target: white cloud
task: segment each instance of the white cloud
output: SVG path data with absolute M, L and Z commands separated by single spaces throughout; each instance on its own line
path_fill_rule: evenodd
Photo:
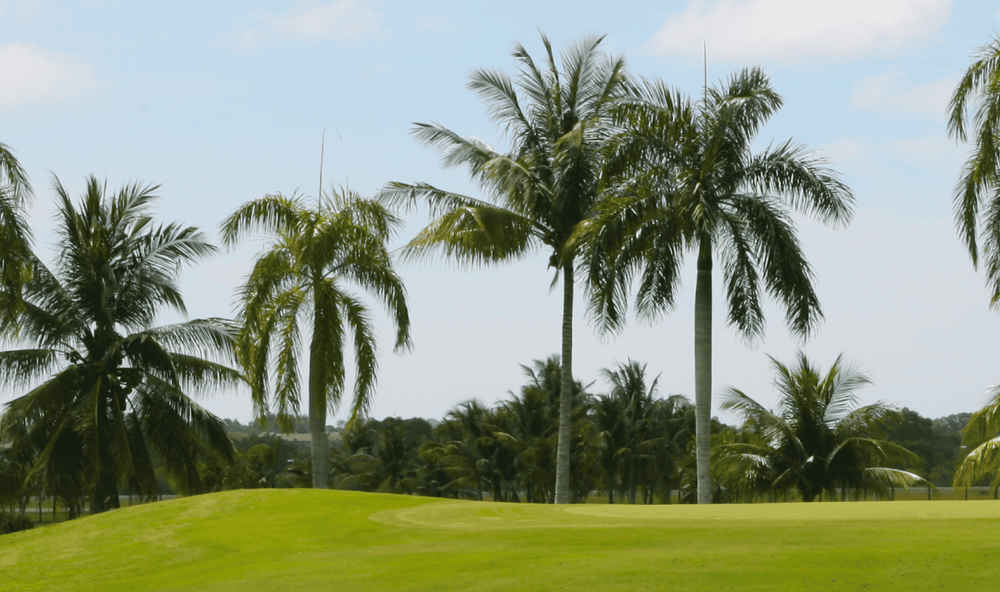
M 73 55 L 49 53 L 35 46 L 15 43 L 0 48 L 0 108 L 12 108 L 32 103 L 63 99 L 97 86 L 97 82 L 90 67 L 81 59 Z
M 910 84 L 907 74 L 896 68 L 878 75 L 866 78 L 861 81 L 852 89 L 851 106 L 857 110 L 873 112 L 889 116 L 926 115 L 944 117 L 956 81 L 949 78 L 918 85 Z
M 371 2 L 364 0 L 336 0 L 323 2 L 304 0 L 297 3 L 284 13 L 278 15 L 256 12 L 251 15 L 254 25 L 247 26 L 232 38 L 241 49 L 253 49 L 279 40 L 295 40 L 314 41 L 331 40 L 343 45 L 355 45 L 368 39 L 385 37 L 385 33 L 381 27 L 385 15 L 371 7 Z
M 899 49 L 911 41 L 932 34 L 949 19 L 953 0 L 841 0 L 837 2 L 794 0 L 693 0 L 682 14 L 672 16 L 650 41 L 649 48 L 658 53 L 680 53 L 701 56 L 703 43 L 707 42 L 709 54 L 724 59 L 782 59 L 795 61 L 819 57 L 836 58 L 851 58 L 871 52 Z

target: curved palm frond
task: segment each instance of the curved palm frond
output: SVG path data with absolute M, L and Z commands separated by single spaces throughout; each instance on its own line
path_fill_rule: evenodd
M 960 142 L 967 142 L 972 135 L 973 147 L 965 164 L 954 192 L 954 212 L 956 228 L 961 241 L 968 251 L 974 266 L 978 267 L 981 254 L 986 260 L 987 282 L 992 291 L 991 306 L 997 308 L 1000 304 L 1000 231 L 996 228 L 1000 217 L 1000 200 L 997 195 L 1000 188 L 1000 159 L 997 155 L 1000 144 L 1000 39 L 994 37 L 991 42 L 978 50 L 973 61 L 956 87 L 949 104 L 949 136 Z M 980 234 L 983 242 L 981 253 L 979 244 Z

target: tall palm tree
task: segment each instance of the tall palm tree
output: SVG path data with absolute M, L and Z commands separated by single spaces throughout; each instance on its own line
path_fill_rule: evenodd
M 992 291 L 991 306 L 996 310 L 1000 305 L 1000 37 L 995 37 L 990 43 L 980 48 L 974 60 L 958 84 L 950 100 L 949 137 L 965 143 L 972 136 L 973 147 L 955 190 L 954 207 L 957 230 L 976 267 L 980 260 L 980 239 L 988 283 Z
M 14 456 L 32 466 L 29 476 L 42 473 L 48 491 L 70 503 L 82 492 L 90 496 L 92 513 L 118 506 L 119 487 L 148 496 L 157 492 L 152 458 L 159 457 L 173 480 L 185 491 L 198 490 L 197 454 L 216 454 L 231 462 L 234 453 L 223 422 L 190 399 L 188 393 L 199 388 L 235 386 L 242 376 L 221 362 L 232 357 L 232 327 L 217 319 L 196 320 L 155 328 L 149 327 L 163 307 L 186 312 L 177 281 L 180 266 L 217 252 L 199 229 L 175 224 L 156 225 L 148 213 L 158 187 L 129 184 L 113 195 L 91 175 L 80 203 L 76 205 L 56 178 L 54 185 L 58 208 L 58 250 L 55 268 L 50 269 L 33 256 L 21 306 L 13 320 L 18 330 L 15 341 L 24 348 L 0 352 L 0 381 L 29 392 L 9 403 L 0 419 L 0 441 L 12 441 Z
M 919 457 L 906 449 L 885 439 L 887 427 L 901 420 L 901 414 L 881 402 L 859 408 L 855 390 L 870 383 L 865 375 L 838 357 L 825 376 L 821 374 L 800 351 L 795 366 L 789 367 L 771 358 L 776 374 L 775 384 L 779 394 L 778 410 L 771 412 L 738 389 L 728 388 L 721 408 L 741 413 L 749 431 L 756 437 L 749 442 L 736 442 L 720 445 L 715 452 L 719 462 L 718 472 L 737 479 L 748 489 L 780 493 L 795 489 L 807 503 L 824 492 L 835 497 L 838 487 L 860 494 L 887 493 L 894 487 L 907 487 L 924 480 L 915 474 L 891 467 L 900 464 L 919 465 Z
M 562 394 L 557 456 L 556 503 L 570 503 L 570 467 L 573 305 L 574 271 L 581 252 L 580 225 L 591 216 L 604 188 L 604 151 L 610 134 L 611 108 L 626 84 L 623 58 L 610 58 L 598 51 L 602 37 L 589 37 L 570 45 L 562 55 L 561 72 L 548 39 L 542 35 L 547 60 L 540 67 L 519 43 L 512 53 L 519 66 L 515 80 L 496 70 L 474 70 L 468 86 L 485 101 L 492 118 L 513 144 L 508 152 L 498 152 L 477 138 L 466 138 L 437 124 L 419 124 L 413 132 L 419 141 L 442 151 L 446 166 L 464 166 L 488 197 L 479 200 L 424 184 L 392 183 L 386 189 L 387 194 L 407 203 L 427 202 L 435 220 L 412 240 L 406 249 L 409 255 L 423 255 L 438 250 L 464 264 L 485 264 L 519 258 L 539 248 L 550 251 L 549 265 L 563 281 L 562 359 Z
M 26 280 L 26 272 L 31 258 L 30 253 L 31 234 L 24 215 L 24 209 L 31 197 L 31 188 L 27 175 L 7 145 L 0 143 L 0 333 L 16 330 L 13 324 L 16 310 L 21 305 L 21 286 Z
M 593 225 L 590 267 L 592 307 L 606 331 L 623 326 L 627 292 L 636 273 L 641 277 L 635 303 L 640 315 L 650 320 L 671 309 L 680 283 L 680 270 L 685 251 L 694 251 L 697 259 L 695 298 L 695 390 L 699 503 L 711 503 L 710 440 L 712 381 L 712 290 L 714 258 L 721 258 L 729 310 L 728 320 L 749 342 L 760 338 L 764 331 L 762 290 L 782 303 L 790 330 L 805 337 L 823 316 L 813 285 L 813 273 L 801 249 L 789 209 L 814 216 L 829 225 L 847 224 L 852 216 L 853 197 L 849 189 L 811 152 L 790 140 L 754 154 L 750 147 L 761 126 L 783 104 L 764 71 L 754 68 L 740 71 L 719 87 L 706 88 L 704 100 L 695 103 L 656 80 L 636 87 L 630 99 L 619 104 L 618 116 L 627 129 L 616 141 L 611 167 L 617 179 L 617 197 L 604 200 L 600 217 Z
M 274 368 L 274 400 L 284 429 L 300 407 L 299 358 L 304 323 L 310 339 L 307 387 L 312 450 L 313 488 L 327 488 L 329 476 L 329 445 L 325 431 L 327 412 L 338 408 L 345 385 L 345 342 L 349 330 L 353 335 L 353 351 L 357 371 L 350 422 L 364 415 L 372 403 L 377 375 L 376 337 L 371 315 L 363 302 L 346 288 L 351 283 L 371 293 L 384 306 L 396 328 L 395 350 L 410 347 L 410 326 L 405 287 L 393 267 L 386 243 L 401 224 L 399 219 L 378 202 L 347 191 L 320 198 L 317 208 L 309 208 L 300 196 L 267 195 L 243 205 L 222 223 L 223 242 L 230 247 L 249 232 L 260 231 L 270 234 L 271 240 L 238 293 L 242 306 L 237 354 L 251 384 L 255 413 L 262 418 L 269 409 L 270 368 Z

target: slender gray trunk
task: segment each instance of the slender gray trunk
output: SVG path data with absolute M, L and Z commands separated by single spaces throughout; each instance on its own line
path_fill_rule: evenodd
M 573 379 L 572 374 L 572 330 L 574 275 L 573 264 L 571 260 L 563 266 L 564 298 L 563 305 L 560 406 L 557 454 L 555 504 L 567 504 L 571 502 L 570 476 L 570 457 Z
M 315 323 L 310 350 L 309 381 L 309 417 L 311 440 L 312 468 L 312 488 L 327 488 L 329 473 L 329 444 L 325 431 L 327 415 L 326 382 L 325 378 L 326 370 L 323 366 L 322 354 L 321 350 L 322 346 L 317 338 L 320 323 Z M 318 310 L 315 314 L 321 314 Z
M 703 235 L 700 241 L 697 265 L 697 278 L 695 300 L 695 346 L 696 450 L 698 499 L 698 504 L 710 504 L 712 500 L 712 489 L 710 465 L 710 454 L 712 378 L 712 269 L 711 238 Z

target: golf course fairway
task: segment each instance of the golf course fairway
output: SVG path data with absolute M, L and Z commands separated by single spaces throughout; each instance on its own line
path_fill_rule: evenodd
M 325 490 L 289 489 L 233 491 L 148 504 L 0 537 L 0 590 L 236 590 L 602 590 L 990 590 L 1000 581 L 1000 503 L 948 501 L 809 503 L 700 506 L 552 505 L 505 504 Z

